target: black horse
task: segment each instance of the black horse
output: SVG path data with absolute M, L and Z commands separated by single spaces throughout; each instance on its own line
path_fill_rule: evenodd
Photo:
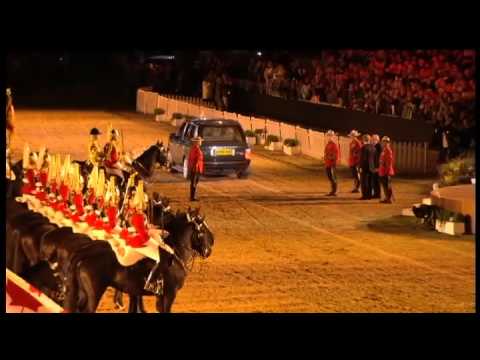
M 170 229 L 172 222 L 175 218 L 175 215 L 170 206 L 170 202 L 169 198 L 165 197 L 161 197 L 158 192 L 154 192 L 150 200 L 151 216 L 151 223 L 161 229 L 165 230 Z M 115 289 L 114 299 L 114 303 L 118 310 L 124 308 L 122 293 L 120 290 Z M 145 312 L 143 302 L 142 296 L 138 296 L 135 300 L 135 307 L 134 312 Z M 129 308 L 132 310 L 132 307 Z
M 166 167 L 167 161 L 166 150 L 162 142 L 157 141 L 157 143 L 151 146 L 135 160 L 133 160 L 131 166 L 133 171 L 136 171 L 143 180 L 148 179 L 153 175 L 156 163 Z M 88 183 L 88 177 L 94 167 L 86 161 L 79 161 L 75 160 L 74 162 L 80 164 L 80 172 L 84 180 L 84 192 Z M 116 179 L 116 183 L 119 184 L 121 194 L 124 194 L 127 181 L 132 172 L 122 170 L 123 179 L 117 175 L 113 175 Z M 105 167 L 102 167 L 105 171 Z
M 6 200 L 11 199 L 22 195 L 21 191 L 23 183 L 23 160 L 20 160 L 11 167 L 11 169 L 15 175 L 15 180 L 6 179 Z
M 63 299 L 61 279 L 57 278 L 55 274 L 39 256 L 41 239 L 45 233 L 57 229 L 58 226 L 51 224 L 47 218 L 31 211 L 23 204 L 18 203 L 13 200 L 7 201 L 6 232 L 6 266 L 50 297 L 61 306 Z
M 187 265 L 196 255 L 206 258 L 211 255 L 214 238 L 203 217 L 199 215 L 198 210 L 190 210 L 186 213 L 177 213 L 169 226 L 169 236 L 164 241 L 175 250 L 175 256 L 163 250 L 160 250 L 160 265 L 155 267 L 156 262 L 150 259 L 144 259 L 132 266 L 124 267 L 119 264 L 113 251 L 108 243 L 101 241 L 92 241 L 89 249 L 70 258 L 71 269 L 67 283 L 65 306 L 66 311 L 81 312 L 95 312 L 99 302 L 107 287 L 110 286 L 129 295 L 130 299 L 129 312 L 139 311 L 138 302 L 139 297 L 148 295 L 157 297 L 156 309 L 160 312 L 170 312 L 177 293 L 183 286 L 188 272 Z M 45 258 L 52 257 L 59 239 L 52 233 L 48 233 L 44 239 L 43 249 Z M 150 276 L 152 282 L 157 282 L 161 276 L 163 280 L 163 292 L 156 294 L 144 289 L 146 280 Z

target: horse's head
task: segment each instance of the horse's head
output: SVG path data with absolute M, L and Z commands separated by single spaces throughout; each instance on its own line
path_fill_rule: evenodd
M 214 236 L 210 229 L 205 220 L 205 216 L 200 214 L 200 208 L 196 208 L 194 209 L 188 208 L 186 215 L 187 222 L 193 225 L 192 244 L 191 243 L 192 248 L 200 254 L 204 259 L 210 256 L 212 252 L 212 248 L 214 244 Z

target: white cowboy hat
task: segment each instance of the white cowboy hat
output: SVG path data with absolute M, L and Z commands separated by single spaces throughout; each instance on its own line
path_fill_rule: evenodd
M 381 140 L 383 142 L 390 142 L 391 141 L 389 137 L 387 136 L 383 136 Z
M 328 130 L 325 135 L 326 136 L 334 136 L 336 135 L 334 131 L 332 130 Z
M 351 131 L 348 136 L 351 137 L 357 137 L 361 135 L 358 131 L 354 129 L 354 130 Z

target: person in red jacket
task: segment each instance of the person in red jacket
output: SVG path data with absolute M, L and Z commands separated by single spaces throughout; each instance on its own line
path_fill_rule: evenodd
M 379 161 L 379 173 L 380 179 L 386 198 L 379 202 L 384 203 L 392 203 L 393 191 L 391 185 L 391 178 L 394 174 L 393 161 L 394 157 L 393 152 L 390 145 L 390 138 L 386 136 L 382 137 L 383 149 Z
M 360 159 L 360 155 L 362 144 L 358 138 L 360 134 L 357 130 L 352 130 L 349 135 L 352 140 L 349 146 L 349 166 L 351 170 L 354 181 L 354 187 L 351 193 L 359 193 L 360 181 L 359 167 Z
M 338 145 L 334 142 L 334 138 L 335 134 L 331 129 L 326 134 L 327 144 L 325 148 L 324 159 L 327 176 L 331 184 L 331 191 L 326 196 L 336 196 L 337 189 L 336 170 L 336 165 L 339 158 L 339 150 Z
M 204 157 L 200 147 L 203 140 L 199 137 L 194 137 L 192 140 L 192 146 L 189 153 L 188 162 L 188 166 L 190 178 L 190 201 L 198 201 L 195 197 L 196 190 L 199 180 L 200 176 L 204 171 Z

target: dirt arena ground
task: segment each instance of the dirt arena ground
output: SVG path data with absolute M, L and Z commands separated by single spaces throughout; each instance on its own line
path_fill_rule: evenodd
M 340 171 L 338 198 L 328 198 L 323 195 L 330 190 L 323 170 L 301 165 L 313 161 L 303 158 L 292 164 L 258 153 L 253 155 L 251 174 L 248 179 L 238 180 L 232 176 L 202 179 L 199 189 L 200 205 L 215 236 L 215 244 L 211 258 L 196 263 L 173 307 L 175 312 L 475 312 L 475 242 L 473 236 L 452 237 L 424 230 L 409 219 L 398 218 L 400 211 L 427 196 L 432 183 L 429 179 L 418 180 L 395 178 L 394 183 L 396 202 L 391 205 L 379 204 L 376 200 L 358 201 L 359 194 L 351 194 L 351 179 Z M 89 129 L 96 126 L 105 134 L 109 121 L 125 132 L 125 150 L 138 153 L 158 139 L 166 141 L 173 127 L 153 122 L 152 117 L 131 113 L 110 113 L 98 111 L 49 111 L 17 110 L 16 133 L 12 144 L 15 159 L 20 159 L 24 141 L 36 149 L 45 143 L 52 153 L 70 153 L 74 159 L 86 159 Z M 171 198 L 174 210 L 188 207 L 188 184 L 178 175 L 158 170 L 150 187 Z M 113 290 L 105 292 L 98 312 L 115 312 L 112 303 Z M 147 311 L 154 312 L 154 299 L 149 297 L 145 299 Z M 101 138 L 102 145 L 106 139 L 104 134 Z

